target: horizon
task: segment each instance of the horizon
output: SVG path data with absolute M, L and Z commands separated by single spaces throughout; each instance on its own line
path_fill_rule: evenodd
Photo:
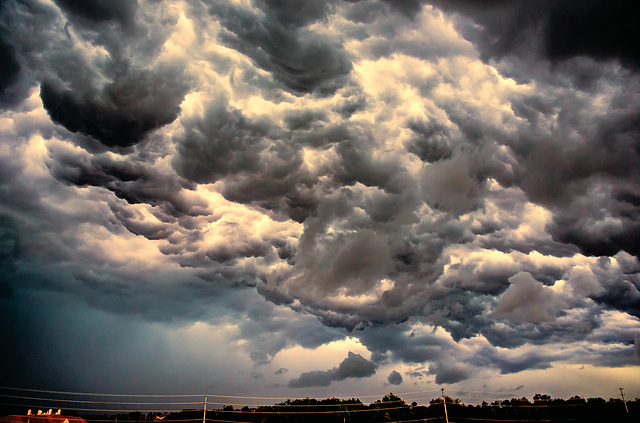
M 257 409 L 261 407 L 296 406 L 295 402 L 314 401 L 320 402 L 329 400 L 348 401 L 358 401 L 366 407 L 385 401 L 388 396 L 396 397 L 408 406 L 429 406 L 433 401 L 442 400 L 442 395 L 465 406 L 489 406 L 500 407 L 504 401 L 526 399 L 533 405 L 541 406 L 548 402 L 570 402 L 577 397 L 590 404 L 595 400 L 602 400 L 609 403 L 616 402 L 640 402 L 640 398 L 607 396 L 588 397 L 577 394 L 564 398 L 553 397 L 541 392 L 530 395 L 521 395 L 516 391 L 505 393 L 484 393 L 482 401 L 464 401 L 465 398 L 480 398 L 477 393 L 462 390 L 450 392 L 444 389 L 390 393 L 375 395 L 348 396 L 320 398 L 290 398 L 241 396 L 214 394 L 178 394 L 172 395 L 96 393 L 88 393 L 53 391 L 23 388 L 0 387 L 4 391 L 16 391 L 34 394 L 54 394 L 60 398 L 44 398 L 19 396 L 0 393 L 4 401 L 0 401 L 6 408 L 10 407 L 14 409 L 25 407 L 34 414 L 48 415 L 47 410 L 51 410 L 54 415 L 58 409 L 65 416 L 65 411 L 85 415 L 115 415 L 136 413 L 151 414 L 175 413 L 194 411 L 203 411 L 206 403 L 206 410 L 221 411 L 230 406 L 237 411 L 243 408 Z M 49 404 L 81 404 L 81 407 L 50 407 L 36 404 L 47 400 Z M 20 401 L 32 401 L 22 405 L 3 402 L 13 397 Z M 157 407 L 136 407 L 131 404 L 157 405 Z M 104 408 L 111 405 L 125 407 L 120 409 Z M 97 407 L 85 408 L 90 404 L 98 405 Z M 172 407 L 161 409 L 161 406 L 171 405 Z M 541 396 L 544 398 L 536 400 L 536 396 Z M 197 408 L 198 402 L 204 408 Z M 221 402 L 224 398 L 230 400 Z M 201 398 L 199 402 L 194 399 Z
M 629 398 L 640 398 L 640 52 L 632 1 L 494 0 L 482 4 L 469 0 L 7 0 L 0 3 L 0 265 L 0 292 L 1 386 L 66 392 L 127 392 L 131 395 L 212 392 L 241 397 L 367 397 L 382 392 L 467 392 L 467 398 L 488 393 L 612 398 L 621 386 Z

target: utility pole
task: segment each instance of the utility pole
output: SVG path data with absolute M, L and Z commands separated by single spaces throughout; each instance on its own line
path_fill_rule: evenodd
M 623 390 L 623 388 L 618 388 L 620 389 L 623 402 L 627 415 L 629 414 L 628 408 L 627 407 L 625 398 Z
M 204 402 L 203 419 L 203 423 L 206 423 L 206 415 L 207 399 L 207 395 L 205 395 L 204 398 Z
M 446 401 L 444 393 L 444 388 L 441 388 L 442 394 L 443 403 L 444 409 L 445 419 L 445 423 L 448 423 L 448 419 L 446 405 Z

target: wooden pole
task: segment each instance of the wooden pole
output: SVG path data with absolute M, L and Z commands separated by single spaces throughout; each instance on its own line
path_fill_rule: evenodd
M 204 402 L 203 419 L 203 423 L 206 423 L 206 415 L 207 399 L 207 395 L 205 395 L 204 398 Z
M 448 423 L 448 419 L 446 406 L 446 402 L 444 392 L 444 388 L 441 388 L 442 392 L 442 396 L 444 409 L 445 419 L 445 423 Z
M 628 410 L 624 394 L 623 389 L 624 388 L 618 388 L 620 389 L 623 402 L 625 409 L 627 414 L 629 414 L 629 410 Z

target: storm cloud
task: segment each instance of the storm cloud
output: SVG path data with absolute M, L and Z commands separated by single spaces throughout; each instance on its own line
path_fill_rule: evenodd
M 106 321 L 104 342 L 92 336 L 95 348 L 123 330 L 115 345 L 134 351 L 128 370 L 159 343 L 158 362 L 180 362 L 180 350 L 199 364 L 213 350 L 212 364 L 204 375 L 189 373 L 200 390 L 212 389 L 205 375 L 233 380 L 228 391 L 260 395 L 271 388 L 288 397 L 302 389 L 350 389 L 363 379 L 373 388 L 410 382 L 421 385 L 487 382 L 503 387 L 511 374 L 535 378 L 579 366 L 615 373 L 622 367 L 637 375 L 640 320 L 640 79 L 635 16 L 625 1 L 490 1 L 327 1 L 210 1 L 7 0 L 0 5 L 0 255 L 0 306 L 16 319 L 30 338 L 52 336 L 44 314 L 29 315 L 30 304 L 55 299 L 46 307 L 60 324 L 54 332 L 73 347 L 75 328 L 88 335 Z M 96 370 L 97 383 L 72 377 L 61 387 L 42 373 L 60 374 L 69 363 L 61 346 L 46 364 L 37 364 L 44 351 L 26 359 L 4 351 L 2 379 L 15 384 L 20 374 L 44 389 L 117 389 L 125 383 Z M 142 392 L 177 376 L 149 364 L 134 387 Z M 32 347 L 17 328 L 1 325 L 7 343 Z M 99 354 L 105 370 L 123 357 Z M 126 319 L 133 320 L 131 334 L 126 333 Z
M 327 371 L 312 371 L 301 374 L 298 378 L 292 379 L 288 382 L 288 386 L 292 388 L 300 388 L 316 386 L 327 386 L 335 381 L 340 381 L 349 378 L 364 378 L 374 375 L 377 367 L 373 362 L 367 360 L 359 354 L 349 352 L 348 356 L 342 361 L 338 367 Z

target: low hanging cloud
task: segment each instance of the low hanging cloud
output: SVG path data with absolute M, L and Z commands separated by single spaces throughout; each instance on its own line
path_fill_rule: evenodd
M 394 370 L 388 375 L 387 380 L 387 382 L 392 385 L 398 385 L 402 384 L 403 380 L 402 375 L 395 370 Z
M 376 371 L 377 365 L 358 354 L 349 351 L 348 357 L 342 361 L 338 367 L 327 371 L 314 371 L 302 373 L 298 378 L 292 379 L 288 382 L 288 387 L 294 388 L 298 388 L 318 386 L 327 386 L 334 382 L 344 380 L 350 378 L 364 378 L 373 376 Z

